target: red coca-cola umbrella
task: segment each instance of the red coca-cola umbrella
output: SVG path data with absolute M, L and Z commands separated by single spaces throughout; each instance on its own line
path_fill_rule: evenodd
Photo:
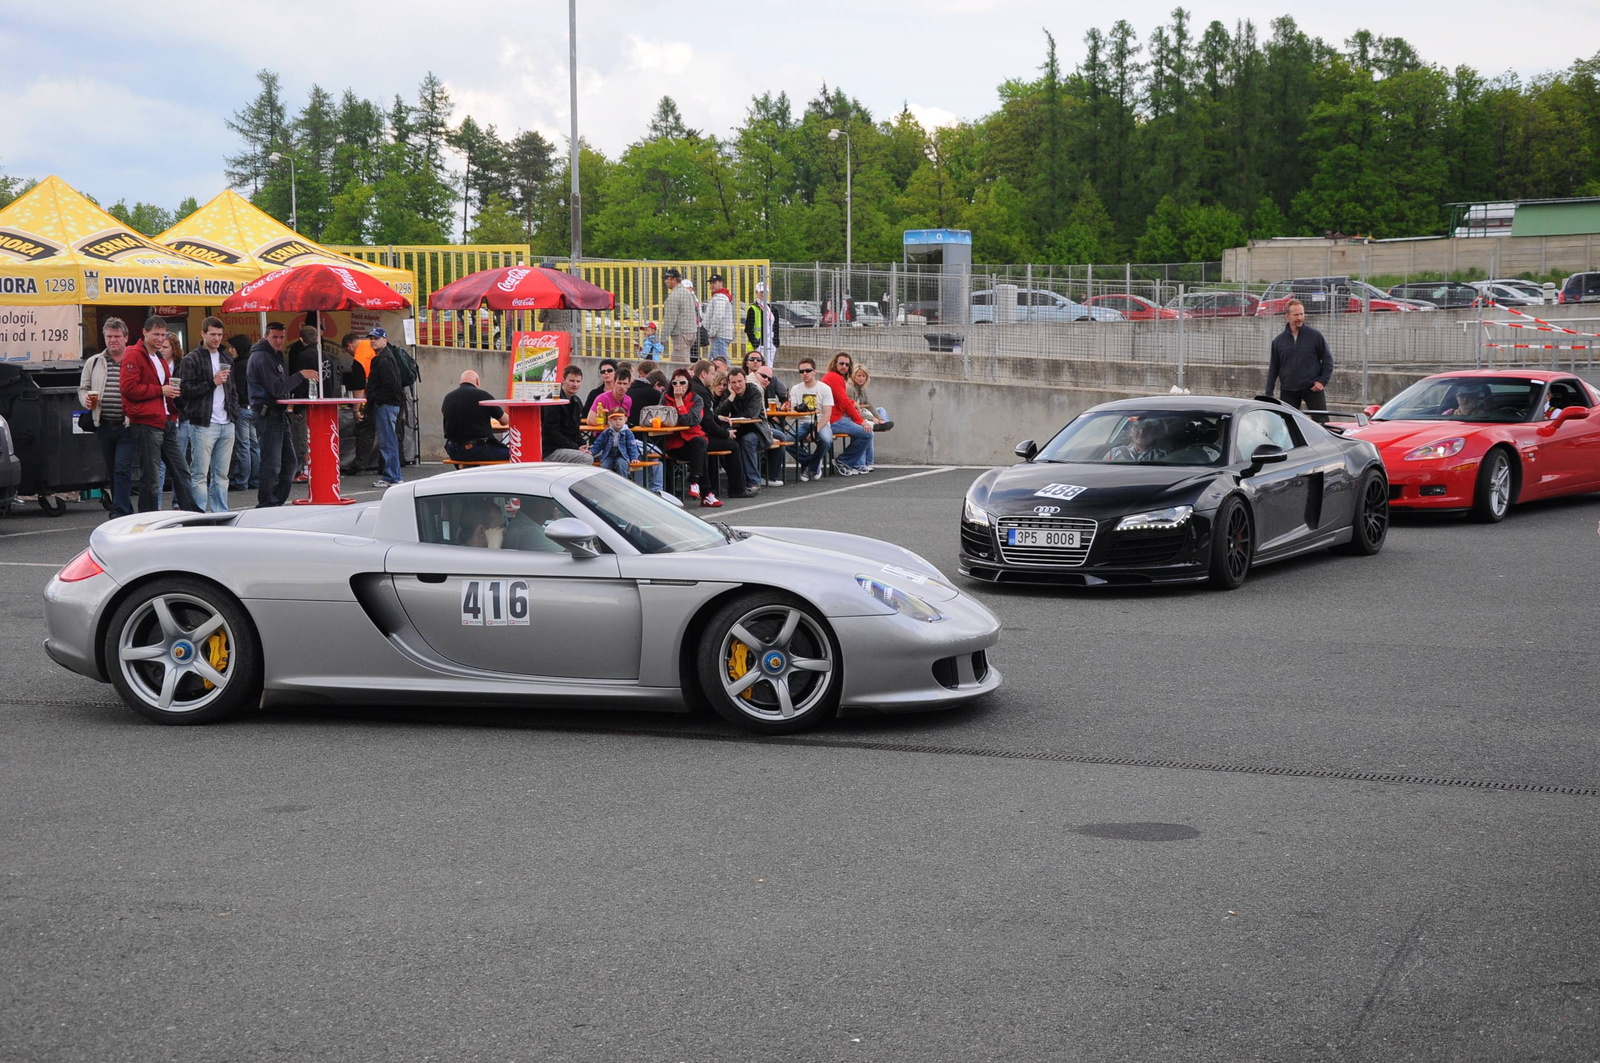
M 222 303 L 222 312 L 321 311 L 362 309 L 377 310 L 397 310 L 410 306 L 409 301 L 386 285 L 360 270 L 325 264 L 310 264 L 276 270 L 246 285 Z
M 614 308 L 614 298 L 611 293 L 579 277 L 558 270 L 534 266 L 514 266 L 486 270 L 471 274 L 447 285 L 432 294 L 428 301 L 429 307 L 436 310 L 470 310 L 485 304 L 492 310 L 549 309 L 607 310 Z

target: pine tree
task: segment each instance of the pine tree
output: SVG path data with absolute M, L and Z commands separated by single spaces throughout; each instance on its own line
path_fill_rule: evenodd
M 225 172 L 231 187 L 238 189 L 249 187 L 253 193 L 259 191 L 261 185 L 270 175 L 273 164 L 268 160 L 271 153 L 284 151 L 290 147 L 286 110 L 281 94 L 280 78 L 276 73 L 262 68 L 256 75 L 261 90 L 254 99 L 225 122 L 228 129 L 244 139 L 244 150 L 225 159 Z

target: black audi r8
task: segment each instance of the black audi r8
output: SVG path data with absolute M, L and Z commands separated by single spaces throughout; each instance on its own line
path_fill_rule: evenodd
M 1389 488 L 1378 450 L 1369 442 L 1345 437 L 1276 400 L 1179 395 L 1121 400 L 1096 406 L 1077 416 L 1041 448 L 1029 439 L 1015 449 L 1024 463 L 986 472 L 969 488 L 960 521 L 960 572 L 989 582 L 1025 582 L 1088 586 L 1209 581 L 1228 590 L 1241 585 L 1252 567 L 1330 546 L 1369 556 L 1381 550 L 1387 533 Z

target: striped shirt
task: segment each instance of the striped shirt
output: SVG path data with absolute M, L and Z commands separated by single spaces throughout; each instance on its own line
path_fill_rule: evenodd
M 100 424 L 105 425 L 118 426 L 124 422 L 124 417 L 120 385 L 120 363 L 107 355 L 107 363 L 105 385 L 100 396 L 101 416 Z

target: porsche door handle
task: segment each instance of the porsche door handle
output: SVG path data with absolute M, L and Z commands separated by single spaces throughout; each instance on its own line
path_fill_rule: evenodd
M 447 580 L 448 576 L 442 573 L 419 573 L 416 577 L 421 583 L 436 584 L 442 584 Z

